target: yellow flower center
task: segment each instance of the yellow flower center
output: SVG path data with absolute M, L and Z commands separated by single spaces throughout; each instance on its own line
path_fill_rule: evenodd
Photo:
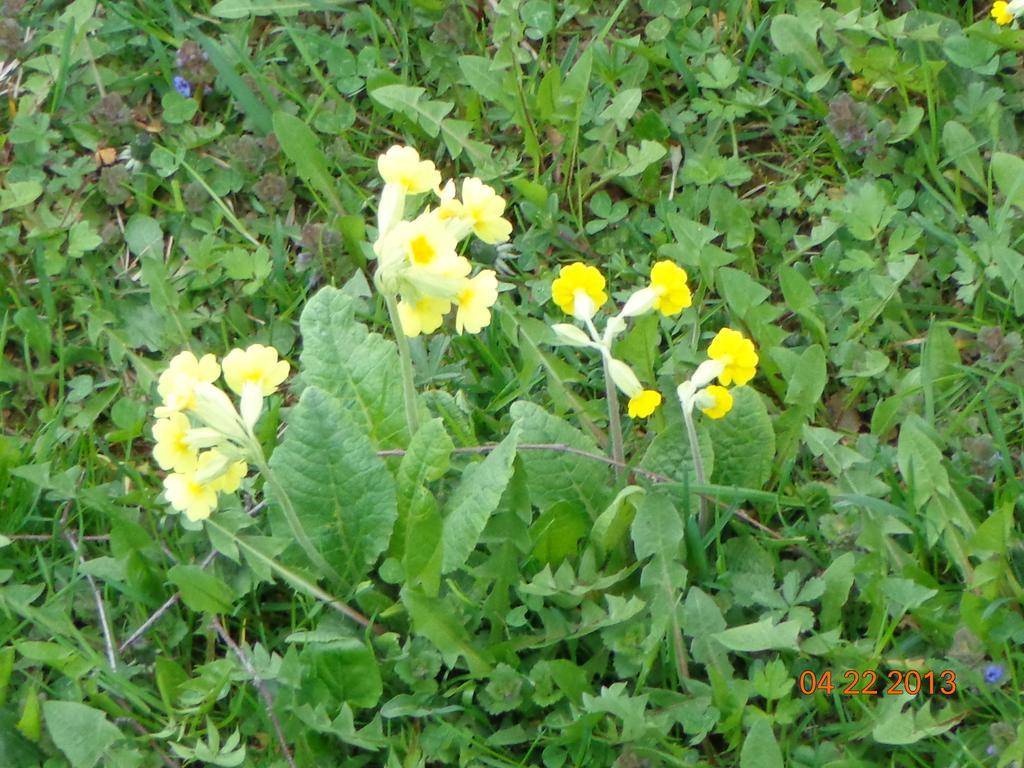
M 429 265 L 434 259 L 436 255 L 436 251 L 426 236 L 420 235 L 411 240 L 410 245 L 410 249 L 413 262 L 419 265 L 424 266 Z

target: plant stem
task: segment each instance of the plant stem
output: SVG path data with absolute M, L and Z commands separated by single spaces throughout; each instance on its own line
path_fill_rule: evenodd
M 413 367 L 408 341 L 408 339 L 403 329 L 394 296 L 384 293 L 384 297 L 400 357 L 403 380 L 403 390 L 407 424 L 411 438 L 418 429 L 418 419 Z
M 299 519 L 288 493 L 279 482 L 262 454 L 262 450 L 254 440 L 254 452 L 258 451 L 254 462 L 281 509 L 296 541 L 304 551 L 312 564 L 325 576 L 330 578 L 336 582 L 340 580 L 340 576 L 326 561 L 316 548 L 306 532 Z
M 697 484 L 701 486 L 706 485 L 706 481 L 702 457 L 691 409 L 681 404 L 689 442 Z M 708 522 L 708 512 L 706 499 L 703 494 L 699 494 L 699 507 L 698 526 L 702 535 L 707 532 Z
M 378 634 L 382 632 L 381 628 L 371 622 L 367 617 L 331 595 L 318 586 L 292 571 L 240 538 L 232 531 L 225 528 L 212 519 L 207 519 L 206 524 L 216 529 L 221 533 L 230 538 L 251 557 L 263 563 L 285 580 L 302 591 L 319 600 L 329 607 L 362 625 L 370 628 Z
M 616 474 L 619 479 L 623 473 L 620 465 L 624 464 L 624 458 L 623 439 L 617 391 L 615 384 L 610 374 L 607 355 L 602 355 L 605 382 L 606 386 L 606 399 L 608 404 L 609 418 L 610 447 L 611 457 L 616 463 Z

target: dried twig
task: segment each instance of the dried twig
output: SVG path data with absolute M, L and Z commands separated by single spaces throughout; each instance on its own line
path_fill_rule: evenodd
M 98 612 L 107 657 L 111 670 L 117 670 L 117 660 L 114 648 L 114 640 L 101 592 L 91 574 L 83 571 L 85 577 L 94 597 Z M 80 543 L 71 530 L 66 527 L 70 510 L 70 500 L 64 506 L 60 521 L 60 525 L 63 531 L 63 536 L 68 542 L 77 557 L 80 566 L 84 566 L 85 561 L 80 548 Z
M 148 631 L 154 625 L 172 608 L 181 600 L 180 592 L 176 592 L 147 618 L 120 646 L 119 652 L 123 653 L 128 648 L 140 640 Z M 206 569 L 220 554 L 215 550 L 211 550 L 200 563 L 200 569 Z M 251 517 L 267 506 L 267 501 L 263 500 L 246 511 Z
M 297 768 L 284 734 L 281 724 L 275 712 L 273 699 L 265 683 L 259 675 L 245 653 L 233 640 L 218 619 L 214 617 L 210 624 L 225 644 L 233 651 L 245 670 L 251 677 L 251 682 L 257 689 L 266 706 L 267 715 L 271 722 L 278 740 L 282 752 L 290 768 Z

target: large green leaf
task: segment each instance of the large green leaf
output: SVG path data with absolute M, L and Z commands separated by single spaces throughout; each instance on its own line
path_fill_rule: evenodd
M 50 700 L 43 703 L 43 713 L 47 728 L 54 743 L 68 759 L 73 768 L 92 768 L 115 742 L 122 738 L 122 734 L 117 727 L 108 721 L 105 714 L 101 711 L 80 703 Z
M 527 472 L 532 500 L 542 511 L 563 500 L 582 504 L 593 517 L 606 507 L 611 490 L 610 469 L 600 461 L 565 451 L 522 451 L 520 457 Z M 520 442 L 558 444 L 600 455 L 601 451 L 594 442 L 565 421 L 548 413 L 534 403 L 519 401 L 512 405 L 510 410 L 513 420 L 521 427 Z
M 297 517 L 323 557 L 337 572 L 347 586 L 351 586 L 363 577 L 388 544 L 398 514 L 394 481 L 361 426 L 337 400 L 317 387 L 311 386 L 304 391 L 298 404 L 291 412 L 285 437 L 271 459 L 271 467 L 294 505 Z
M 476 545 L 491 515 L 497 507 L 503 493 L 511 478 L 519 433 L 519 427 L 514 427 L 501 444 L 480 463 L 470 465 L 464 470 L 460 483 L 455 489 L 448 503 L 449 509 L 444 519 L 442 572 L 447 573 L 465 564 Z
M 354 299 L 334 288 L 326 287 L 316 294 L 306 305 L 299 322 L 304 342 L 301 380 L 308 385 L 313 385 L 338 398 L 352 414 L 378 447 L 385 448 L 406 445 L 408 432 L 404 417 L 401 369 L 396 346 L 377 333 L 369 333 L 366 327 L 354 318 Z
M 775 453 L 775 434 L 765 405 L 757 390 L 742 386 L 731 389 L 734 400 L 733 409 L 721 419 L 710 420 L 707 428 L 714 447 L 715 465 L 712 477 L 716 483 L 756 489 L 760 489 L 769 477 Z

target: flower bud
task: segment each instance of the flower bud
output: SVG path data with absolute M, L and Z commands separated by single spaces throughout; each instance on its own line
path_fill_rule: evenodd
M 571 346 L 578 347 L 594 347 L 594 342 L 581 329 L 573 325 L 560 323 L 550 326 L 561 343 Z

